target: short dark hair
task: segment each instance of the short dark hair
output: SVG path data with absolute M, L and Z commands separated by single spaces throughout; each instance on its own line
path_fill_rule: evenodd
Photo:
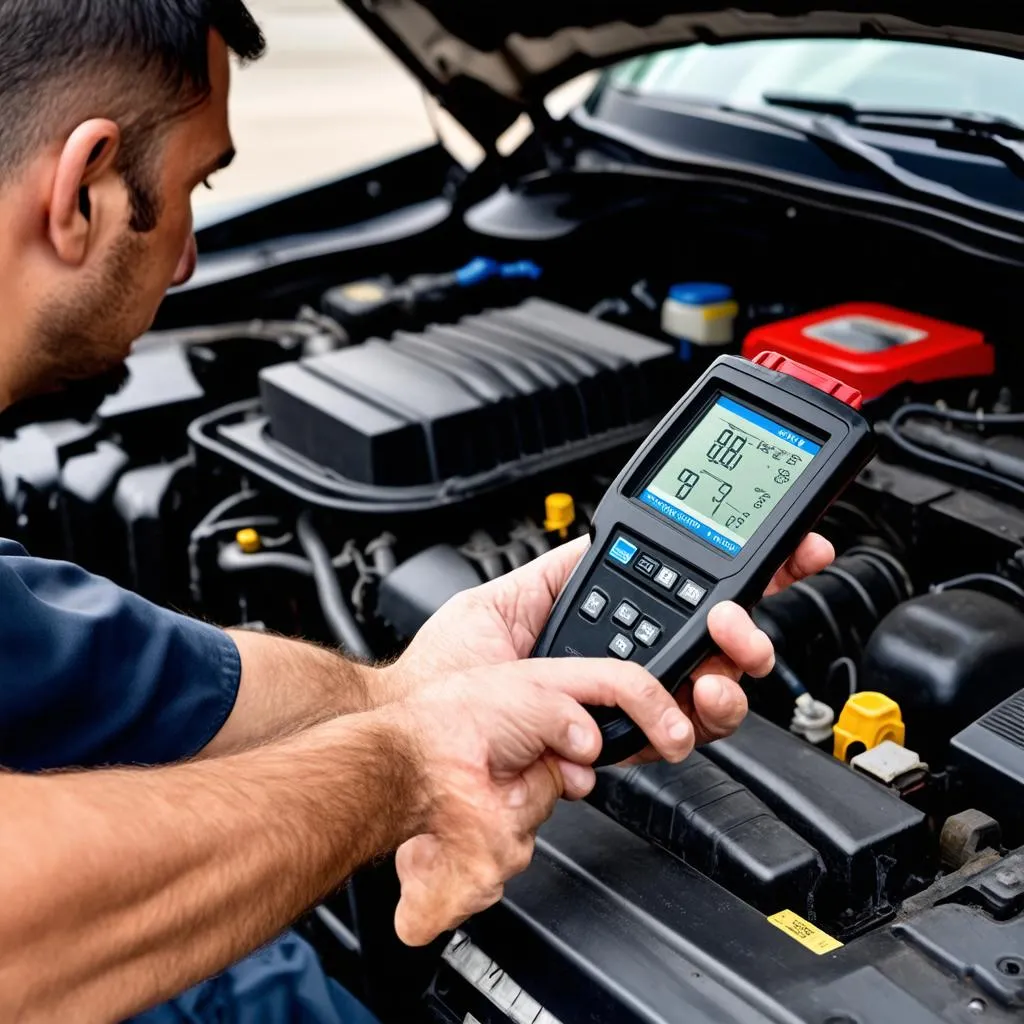
M 202 101 L 210 91 L 208 45 L 210 30 L 216 30 L 235 54 L 248 61 L 260 57 L 266 47 L 263 35 L 243 0 L 0 0 L 0 184 L 18 170 L 37 150 L 88 117 L 110 117 L 121 125 L 124 137 L 118 166 L 134 198 L 132 226 L 140 232 L 154 228 L 160 204 L 148 185 L 150 159 L 160 127 Z

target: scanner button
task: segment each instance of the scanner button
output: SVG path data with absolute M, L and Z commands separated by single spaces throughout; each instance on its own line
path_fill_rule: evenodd
M 662 630 L 660 626 L 648 619 L 644 619 L 637 627 L 633 634 L 637 641 L 646 647 L 651 647 L 657 642 L 661 635 Z
M 608 603 L 608 598 L 603 592 L 595 588 L 590 593 L 580 606 L 580 611 L 583 616 L 592 621 L 598 621 Z
M 667 566 L 663 566 L 657 573 L 654 579 L 657 584 L 667 590 L 672 590 L 679 579 L 679 573 Z
M 610 559 L 623 565 L 629 565 L 638 550 L 636 545 L 630 542 L 623 537 L 619 536 L 609 550 L 607 557 Z
M 648 577 L 653 577 L 660 567 L 660 563 L 648 554 L 643 554 L 636 560 L 635 569 L 642 574 Z
M 640 616 L 640 610 L 627 601 L 622 601 L 616 610 L 613 616 L 613 620 L 620 625 L 630 629 L 634 626 Z
M 628 660 L 635 648 L 633 641 L 625 635 L 620 633 L 615 636 L 610 643 L 608 649 L 610 654 L 623 660 Z
M 687 580 L 678 593 L 678 597 L 684 602 L 694 608 L 697 607 L 706 595 L 707 590 L 703 587 L 691 580 Z

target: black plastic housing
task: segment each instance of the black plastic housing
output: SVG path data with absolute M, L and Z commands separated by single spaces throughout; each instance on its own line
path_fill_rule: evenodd
M 377 614 L 403 638 L 411 638 L 434 613 L 453 596 L 462 591 L 479 585 L 482 581 L 470 561 L 450 545 L 438 544 L 424 550 L 402 563 L 382 580 L 378 593 Z
M 733 356 L 722 356 L 700 377 L 641 446 L 603 497 L 592 522 L 593 544 L 562 592 L 533 652 L 533 657 L 605 656 L 616 632 L 605 615 L 596 623 L 583 616 L 580 605 L 595 588 L 608 597 L 609 609 L 629 600 L 662 628 L 659 638 L 651 647 L 638 643 L 627 657 L 644 666 L 673 692 L 714 649 L 707 628 L 707 613 L 718 601 L 734 601 L 749 609 L 763 594 L 774 573 L 875 452 L 872 427 L 856 410 L 802 381 Z M 720 396 L 727 396 L 821 442 L 820 450 L 795 485 L 782 497 L 737 555 L 729 557 L 634 499 L 666 457 Z M 609 557 L 618 537 L 708 592 L 695 608 L 658 587 L 637 570 L 639 558 L 626 565 Z M 641 750 L 646 740 L 629 718 L 618 712 L 594 709 L 605 740 L 598 764 L 615 764 Z
M 998 598 L 972 590 L 953 590 L 921 596 L 899 605 L 883 619 L 865 647 L 861 670 L 861 688 L 884 693 L 899 704 L 907 729 L 906 744 L 931 762 L 940 763 L 947 753 L 949 739 L 966 723 L 973 721 L 1013 693 L 1020 685 L 1020 668 L 1024 660 L 1024 614 Z
M 902 801 L 897 795 L 810 744 L 752 713 L 734 735 L 703 748 L 706 755 L 765 802 L 776 814 L 815 847 L 825 860 L 835 908 L 849 908 L 847 927 L 854 928 L 861 920 L 885 914 L 898 900 L 911 864 L 919 869 L 927 862 L 928 849 L 925 814 Z
M 590 802 L 639 835 L 669 850 L 763 913 L 771 914 L 788 908 L 814 920 L 814 895 L 826 870 L 816 850 L 783 822 L 744 786 L 696 751 L 682 765 L 660 764 L 601 770 Z
M 996 815 L 1011 841 L 1019 841 L 1024 834 L 1024 688 L 955 736 L 951 743 L 954 760 L 976 785 L 980 809 Z
M 948 931 L 932 943 L 899 939 L 890 927 L 879 927 L 819 956 L 694 868 L 625 829 L 586 803 L 562 803 L 539 833 L 535 860 L 527 872 L 508 881 L 502 903 L 469 921 L 464 929 L 481 950 L 512 978 L 559 1020 L 592 1024 L 781 1024 L 952 1024 L 975 1019 L 967 1004 L 982 993 L 970 982 L 974 965 L 1003 980 L 1002 990 L 985 999 L 984 1021 L 1020 1021 L 1020 1002 L 1008 997 L 1005 990 L 1020 980 L 997 972 L 997 960 L 1019 951 L 1024 918 L 1019 912 L 1009 921 L 995 921 L 980 906 L 957 907 L 956 933 Z M 933 910 L 925 909 L 904 920 L 922 936 L 932 933 Z M 458 1004 L 451 1019 L 461 1022 L 469 1008 Z M 949 954 L 953 934 L 959 939 L 958 958 Z M 962 963 L 968 968 L 959 973 L 949 968 Z M 498 1012 L 481 1020 L 502 1021 Z

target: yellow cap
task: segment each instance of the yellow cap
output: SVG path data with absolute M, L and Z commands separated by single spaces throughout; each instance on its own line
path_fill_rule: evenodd
M 838 759 L 847 761 L 852 744 L 862 744 L 865 749 L 872 749 L 888 739 L 902 746 L 905 738 L 905 727 L 898 704 L 883 694 L 871 691 L 854 694 L 848 699 L 834 728 L 834 756 Z
M 562 493 L 555 493 L 547 496 L 545 503 L 545 509 L 546 517 L 544 525 L 546 531 L 552 532 L 558 531 L 563 538 L 567 537 L 569 527 L 576 521 L 576 513 L 574 500 L 571 495 Z
M 241 551 L 246 554 L 253 554 L 260 551 L 262 546 L 260 534 L 254 529 L 248 528 L 239 531 L 236 535 L 236 542 Z

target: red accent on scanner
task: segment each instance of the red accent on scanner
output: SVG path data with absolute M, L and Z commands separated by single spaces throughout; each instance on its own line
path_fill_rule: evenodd
M 762 351 L 751 361 L 757 364 L 800 380 L 833 397 L 855 409 L 861 409 L 863 399 L 860 391 L 833 377 L 772 351 Z

